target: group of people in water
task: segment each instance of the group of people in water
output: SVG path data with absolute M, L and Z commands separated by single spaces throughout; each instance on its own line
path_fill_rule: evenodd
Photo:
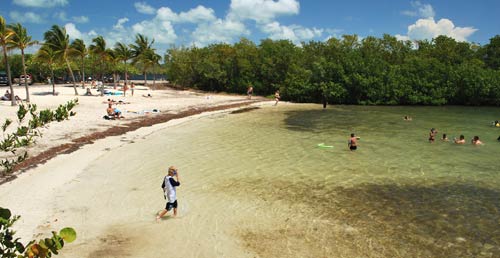
M 435 128 L 431 128 L 429 134 L 429 141 L 430 143 L 434 143 L 438 132 Z M 466 142 L 465 137 L 464 135 L 460 135 L 459 138 L 454 137 L 453 142 L 456 144 L 465 144 Z M 471 140 L 471 144 L 476 145 L 482 145 L 483 143 L 479 138 L 479 136 L 474 136 Z M 445 132 L 442 136 L 441 141 L 446 142 L 450 141 L 449 140 L 446 133 Z

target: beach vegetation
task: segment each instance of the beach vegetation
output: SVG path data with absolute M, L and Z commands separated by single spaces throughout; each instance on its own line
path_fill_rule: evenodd
M 24 52 L 26 48 L 34 45 L 38 44 L 38 40 L 32 40 L 32 37 L 28 35 L 27 29 L 19 23 L 7 25 L 14 33 L 12 40 L 9 45 L 13 49 L 18 49 L 21 51 L 22 65 L 22 75 L 24 75 L 24 83 L 26 94 L 26 102 L 30 102 L 29 90 L 27 77 L 28 77 L 27 70 L 26 72 L 25 52 Z M 20 85 L 22 82 L 20 79 Z
M 41 258 L 52 257 L 52 255 L 58 255 L 60 250 L 63 248 L 66 243 L 70 243 L 76 240 L 77 235 L 75 229 L 68 227 L 61 229 L 58 233 L 52 230 L 52 235 L 53 236 L 38 240 L 32 240 L 26 244 L 23 244 L 20 239 L 15 237 L 15 232 L 12 228 L 15 222 L 19 220 L 20 216 L 18 215 L 12 215 L 11 211 L 8 209 L 0 207 L 0 256 L 7 258 L 18 258 L 22 257 L 31 258 Z
M 18 106 L 17 117 L 19 126 L 10 133 L 8 131 L 9 126 L 12 124 L 12 120 L 8 119 L 5 120 L 1 127 L 3 136 L 0 142 L 0 151 L 7 153 L 11 153 L 10 157 L 0 159 L 0 169 L 2 175 L 6 175 L 12 172 L 15 166 L 16 165 L 24 161 L 28 156 L 27 152 L 25 149 L 21 155 L 17 154 L 18 149 L 27 147 L 35 143 L 36 138 L 43 136 L 38 129 L 42 126 L 44 126 L 53 121 L 62 121 L 77 114 L 72 110 L 78 103 L 78 99 L 74 99 L 64 104 L 59 105 L 55 111 L 48 109 L 37 112 L 37 104 L 30 104 L 26 105 L 22 104 Z M 30 114 L 30 119 L 26 124 L 24 122 L 28 114 Z
M 320 103 L 325 100 L 329 103 L 370 105 L 444 105 L 448 104 L 469 105 L 500 105 L 500 36 L 495 36 L 484 46 L 466 42 L 459 42 L 447 36 L 439 36 L 430 41 L 402 41 L 393 36 L 385 35 L 381 38 L 369 37 L 361 39 L 355 35 L 345 35 L 340 38 L 331 38 L 324 42 L 304 42 L 299 46 L 287 40 L 263 40 L 257 45 L 244 38 L 233 45 L 224 43 L 211 45 L 204 47 L 171 47 L 165 55 L 165 69 L 172 83 L 201 90 L 240 93 L 244 91 L 249 84 L 253 85 L 256 94 L 264 96 L 272 95 L 278 88 L 284 100 L 299 102 L 312 102 Z
M 12 29 L 7 26 L 6 21 L 3 16 L 0 16 L 0 45 L 2 48 L 3 58 L 7 73 L 8 83 L 8 84 L 10 88 L 10 92 L 12 96 L 15 96 L 14 89 L 12 83 L 12 78 L 8 57 L 8 46 L 13 42 L 13 38 L 15 33 Z M 14 106 L 17 104 L 15 98 L 11 98 L 11 105 Z
M 79 58 L 81 70 L 81 77 L 79 77 L 83 79 L 81 80 L 83 88 L 85 85 L 85 77 L 86 79 L 85 72 L 85 58 L 89 55 L 89 51 L 84 42 L 82 39 L 75 39 L 71 44 L 71 50 L 75 56 Z
M 45 44 L 52 49 L 56 56 L 59 60 L 65 63 L 72 80 L 75 93 L 75 95 L 79 95 L 76 87 L 76 82 L 74 74 L 70 64 L 70 59 L 74 54 L 71 47 L 69 39 L 69 35 L 67 33 L 65 28 L 57 25 L 53 25 L 52 28 L 44 33 Z

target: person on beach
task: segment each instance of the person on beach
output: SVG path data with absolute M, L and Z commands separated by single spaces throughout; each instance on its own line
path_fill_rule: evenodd
M 93 95 L 90 88 L 86 88 L 86 93 L 83 95 L 88 96 L 93 96 Z
M 126 95 L 126 91 L 128 90 L 128 86 L 125 82 L 123 88 L 123 95 L 125 98 Z
M 249 86 L 247 90 L 247 98 L 250 99 L 251 99 L 251 98 L 253 94 L 253 87 L 251 86 Z
M 359 138 L 360 137 L 356 137 L 354 133 L 351 133 L 351 136 L 349 140 L 348 141 L 348 146 L 351 151 L 353 151 L 357 149 L 357 141 Z
M 133 96 L 134 96 L 134 92 L 135 86 L 133 82 L 132 81 L 130 86 L 131 94 Z
M 472 144 L 475 145 L 480 145 L 484 144 L 480 141 L 479 136 L 474 136 L 472 140 L 471 141 Z
M 448 137 L 447 139 L 447 134 L 443 134 L 442 137 L 442 139 L 441 140 L 445 142 L 449 141 Z
M 430 143 L 434 143 L 435 139 L 436 136 L 438 132 L 435 128 L 431 128 L 429 135 L 429 141 Z
M 114 108 L 113 108 L 111 103 L 109 103 L 108 106 L 107 111 L 106 109 L 109 118 L 114 119 L 118 119 L 122 118 L 120 109 Z
M 275 102 L 274 106 L 278 106 L 277 105 L 280 99 L 280 94 L 279 90 L 276 90 L 275 95 Z
M 173 217 L 177 216 L 177 207 L 178 205 L 176 195 L 176 187 L 180 186 L 179 174 L 177 168 L 174 166 L 170 166 L 168 169 L 168 173 L 165 177 L 161 186 L 164 192 L 164 196 L 167 201 L 165 209 L 158 213 L 157 217 L 155 218 L 158 223 L 162 217 L 169 211 L 173 209 Z
M 454 139 L 454 143 L 457 144 L 465 144 L 465 139 L 464 135 L 460 135 L 459 139 L 455 138 Z

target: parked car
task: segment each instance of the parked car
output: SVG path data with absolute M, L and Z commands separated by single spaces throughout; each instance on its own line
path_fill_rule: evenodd
M 5 71 L 0 71 L 0 85 L 8 85 L 8 77 Z
M 20 77 L 15 79 L 15 83 L 18 83 L 20 85 L 24 85 L 26 80 L 28 85 L 32 85 L 33 84 L 33 80 L 31 75 L 29 74 L 28 73 L 25 77 L 25 75 L 21 75 Z

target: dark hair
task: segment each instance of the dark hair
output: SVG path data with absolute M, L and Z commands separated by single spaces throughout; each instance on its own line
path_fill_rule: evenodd
M 475 136 L 473 137 L 474 141 L 480 140 L 479 139 L 479 137 L 477 136 Z
M 464 139 L 465 138 L 464 135 L 460 135 L 460 139 Z
M 356 135 L 353 133 L 351 133 L 351 137 L 354 137 Z
M 447 136 L 447 134 L 443 134 L 442 138 L 445 139 Z

